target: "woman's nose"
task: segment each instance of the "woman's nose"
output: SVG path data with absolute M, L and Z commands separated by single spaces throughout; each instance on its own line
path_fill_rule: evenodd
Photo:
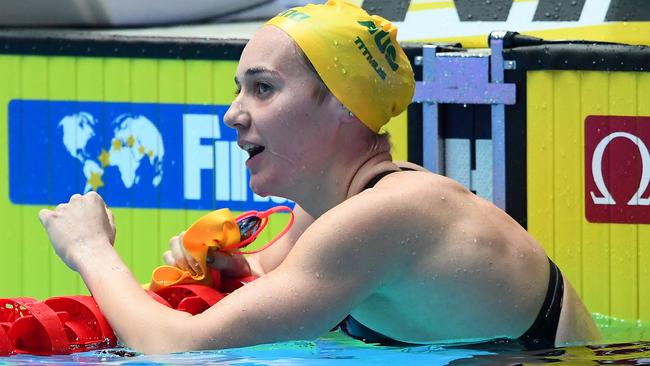
M 238 98 L 231 104 L 224 117 L 224 121 L 229 127 L 237 129 L 242 128 L 248 128 L 250 125 L 250 115 L 243 109 L 242 104 Z

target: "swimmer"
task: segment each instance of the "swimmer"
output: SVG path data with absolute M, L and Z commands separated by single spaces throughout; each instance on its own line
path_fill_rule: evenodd
M 390 344 L 420 344 L 458 342 L 481 342 L 497 338 L 509 338 L 533 349 L 596 340 L 599 334 L 589 313 L 574 289 L 536 241 L 506 213 L 454 181 L 411 164 L 392 161 L 388 137 L 378 131 L 390 118 L 406 109 L 415 89 L 411 66 L 396 40 L 396 28 L 389 22 L 344 2 L 330 0 L 326 5 L 308 5 L 279 14 L 260 29 L 244 49 L 235 76 L 238 94 L 223 120 L 237 131 L 239 146 L 249 153 L 250 186 L 257 194 L 281 196 L 296 201 L 294 227 L 269 250 L 248 257 L 219 254 L 210 259 L 213 266 L 224 269 L 224 275 L 237 276 L 253 273 L 261 277 L 237 290 L 196 317 L 163 306 L 148 297 L 113 248 L 114 229 L 102 198 L 94 192 L 75 196 L 52 211 L 42 210 L 39 216 L 57 253 L 70 268 L 78 271 L 123 344 L 146 354 L 247 346 L 265 343 L 317 338 L 336 327 L 356 338 Z M 190 269 L 196 264 L 183 253 L 180 235 L 172 238 L 165 262 Z

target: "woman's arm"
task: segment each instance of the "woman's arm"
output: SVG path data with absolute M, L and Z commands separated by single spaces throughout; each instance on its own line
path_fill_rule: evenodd
M 385 223 L 372 221 L 382 215 L 365 215 L 361 221 L 357 218 L 358 208 L 342 210 L 317 220 L 300 238 L 289 256 L 273 271 L 234 292 L 201 314 L 194 316 L 165 307 L 149 297 L 136 281 L 109 241 L 111 229 L 102 199 L 94 192 L 82 196 L 75 195 L 68 204 L 60 205 L 55 211 L 43 210 L 39 214 L 57 254 L 72 268 L 78 271 L 118 336 L 127 346 L 146 353 L 161 353 L 246 346 L 269 342 L 297 339 L 312 339 L 326 332 L 369 295 L 386 277 L 393 275 L 394 268 L 402 268 L 394 256 L 386 255 L 395 234 L 391 220 Z M 376 225 L 367 229 L 363 238 L 356 235 L 360 224 L 367 220 Z
M 112 246 L 115 232 L 110 215 L 101 197 L 93 191 L 83 196 L 77 194 L 72 196 L 69 203 L 58 205 L 54 211 L 45 209 L 39 212 L 39 217 L 47 232 L 55 251 L 69 267 L 79 272 L 106 317 L 120 339 L 128 345 L 146 351 L 150 349 L 148 339 L 155 338 L 158 334 L 174 332 L 176 326 L 183 323 L 190 315 L 164 306 L 151 299 L 138 283 Z

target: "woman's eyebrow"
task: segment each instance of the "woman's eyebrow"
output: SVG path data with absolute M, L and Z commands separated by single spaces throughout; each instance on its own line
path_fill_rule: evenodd
M 245 77 L 250 77 L 255 75 L 264 74 L 270 74 L 274 76 L 279 76 L 279 74 L 277 71 L 261 66 L 257 67 L 254 67 L 250 68 L 245 71 Z M 234 79 L 236 85 L 239 86 L 240 82 L 236 75 Z
M 279 73 L 277 71 L 261 66 L 257 67 L 254 67 L 250 68 L 245 71 L 245 76 L 247 77 L 256 75 L 261 74 L 271 74 L 278 77 Z M 239 80 L 236 75 L 234 79 L 236 84 L 239 84 Z
M 269 69 L 265 67 L 261 66 L 257 67 L 253 67 L 246 70 L 245 75 L 246 76 L 254 76 L 252 75 L 267 73 L 272 74 L 277 76 L 278 74 L 275 70 Z

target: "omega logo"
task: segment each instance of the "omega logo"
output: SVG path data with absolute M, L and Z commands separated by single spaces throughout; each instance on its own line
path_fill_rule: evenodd
M 585 181 L 585 214 L 588 221 L 602 223 L 617 223 L 650 224 L 650 148 L 650 117 L 626 116 L 588 116 L 585 120 L 585 159 L 584 163 Z
M 641 155 L 642 161 L 642 174 L 638 190 L 630 199 L 626 204 L 630 206 L 637 205 L 642 205 L 646 206 L 650 205 L 650 197 L 644 198 L 640 198 L 648 187 L 650 180 L 650 153 L 644 142 L 634 135 L 626 132 L 614 132 L 602 139 L 595 149 L 591 164 L 592 172 L 596 185 L 602 196 L 598 197 L 593 191 L 590 192 L 593 203 L 601 205 L 614 205 L 616 203 L 607 188 L 603 178 L 602 165 L 603 154 L 611 141 L 616 138 L 625 138 L 636 144 Z

